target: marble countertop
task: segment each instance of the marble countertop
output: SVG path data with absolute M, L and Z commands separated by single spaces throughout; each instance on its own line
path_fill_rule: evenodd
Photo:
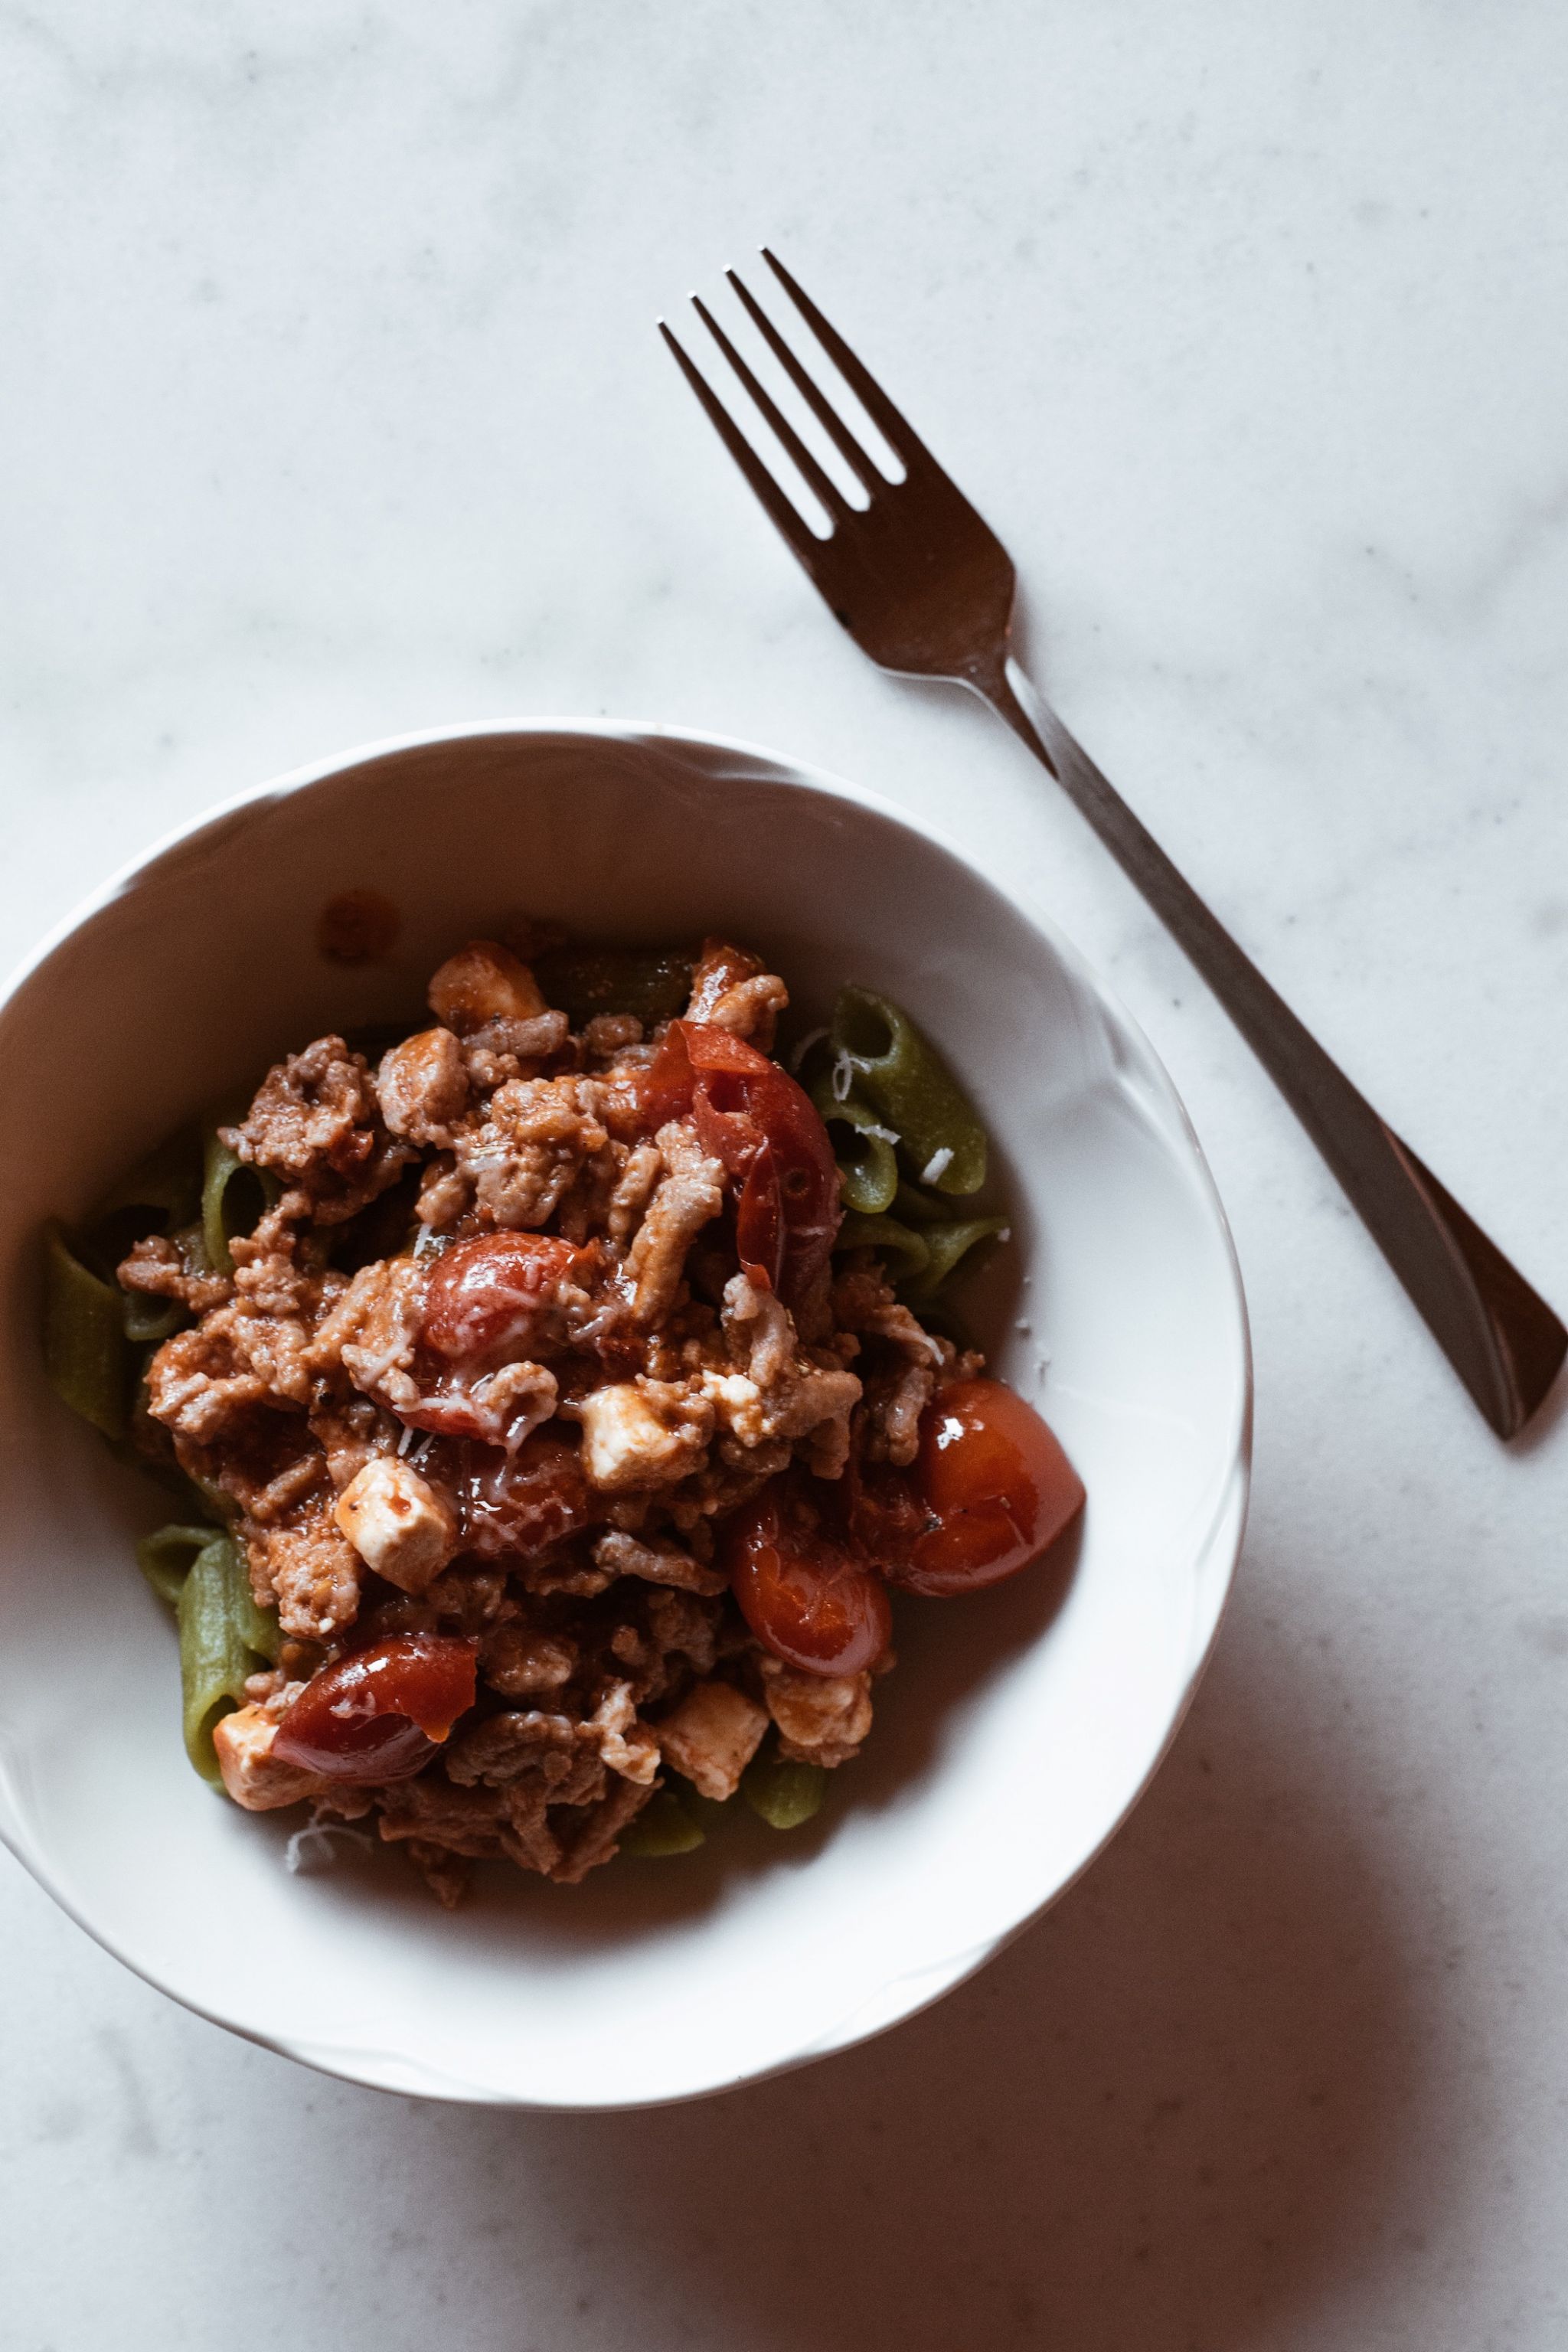
M 1267 1080 L 1079 823 L 980 708 L 881 677 L 833 627 L 731 472 L 652 335 L 653 318 L 765 237 L 777 243 L 1008 541 L 1042 682 L 1168 847 L 1387 1116 L 1549 1296 L 1568 1304 L 1568 793 L 1565 19 L 1543 0 L 1489 9 L 993 0 L 991 6 L 525 0 L 431 11 L 392 0 L 0 10 L 4 305 L 0 944 L 7 961 L 151 835 L 237 787 L 362 739 L 492 713 L 615 713 L 739 733 L 862 780 L 1003 856 L 1126 996 L 1182 1087 L 1232 1216 L 1253 1312 L 1258 1377 L 1256 1505 L 1233 1611 L 1190 1721 L 1132 1822 L 1060 1906 L 961 1993 L 885 2040 L 798 2075 L 695 2107 L 616 2118 L 514 2116 L 418 2105 L 326 2082 L 186 2015 L 120 1969 L 1 1855 L 0 2221 L 15 2352 L 185 2352 L 264 2324 L 338 2352 L 446 2340 L 472 2352 L 940 2352 L 1040 2344 L 1155 2352 L 1568 2347 L 1562 2220 L 1568 2195 L 1568 1434 L 1558 1410 L 1510 1453 L 1491 1439 Z

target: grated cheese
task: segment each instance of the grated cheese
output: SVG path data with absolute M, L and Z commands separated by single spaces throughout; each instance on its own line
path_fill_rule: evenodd
M 317 1814 L 289 1836 L 283 1853 L 284 1867 L 293 1874 L 320 1864 L 330 1864 L 333 1858 L 331 1841 L 335 1835 L 368 1852 L 374 1850 L 375 1842 L 368 1833 L 340 1822 L 325 1819 Z
M 934 1152 L 922 1171 L 921 1181 L 928 1183 L 937 1183 L 951 1165 L 954 1155 L 951 1147 L 942 1147 Z

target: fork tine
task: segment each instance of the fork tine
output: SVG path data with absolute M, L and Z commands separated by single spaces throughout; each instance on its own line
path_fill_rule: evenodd
M 762 255 L 794 301 L 818 341 L 907 467 L 919 461 L 941 472 L 921 442 L 877 383 L 770 248 L 763 247 Z
M 846 460 L 868 492 L 884 478 L 773 321 L 732 268 L 724 274 L 752 321 Z
M 843 521 L 850 511 L 847 502 L 773 400 L 700 297 L 693 294 L 691 300 L 697 313 L 783 447 L 835 522 Z
M 705 379 L 662 319 L 658 330 L 719 435 L 758 498 L 797 557 L 810 572 L 815 573 L 814 551 L 821 544 L 734 423 Z

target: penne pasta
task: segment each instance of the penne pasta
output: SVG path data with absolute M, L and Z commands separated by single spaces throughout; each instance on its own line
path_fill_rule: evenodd
M 142 1575 L 156 1596 L 172 1607 L 177 1605 L 186 1577 L 197 1556 L 213 1541 L 218 1531 L 209 1525 L 169 1524 L 138 1541 L 135 1556 Z
M 229 1537 L 215 1531 L 192 1561 L 181 1585 L 175 1605 L 180 1643 L 184 1735 L 187 1756 L 199 1775 L 215 1787 L 222 1785 L 211 1733 L 217 1720 L 233 1706 L 244 1704 L 246 1680 L 278 1654 L 277 1622 L 258 1609 L 251 1593 L 247 1570 L 238 1545 Z
M 58 1394 L 76 1412 L 112 1440 L 123 1438 L 127 1428 L 131 1360 L 123 1326 L 121 1292 L 89 1270 L 68 1244 L 62 1228 L 53 1223 L 46 1230 L 44 1346 L 46 1373 Z
M 841 1098 L 835 1093 L 833 1067 L 827 1066 L 816 1076 L 809 1089 L 812 1100 L 827 1129 L 839 1166 L 841 1194 L 847 1209 L 862 1215 L 879 1215 L 891 1207 L 899 1184 L 899 1167 L 890 1130 L 885 1129 L 876 1111 L 851 1090 Z
M 205 1131 L 201 1213 L 203 1241 L 209 1264 L 224 1274 L 232 1273 L 235 1266 L 229 1242 L 236 1235 L 250 1233 L 279 1190 L 276 1180 L 246 1165 L 224 1140 L 216 1124 Z
M 1005 1235 L 1007 1230 L 1006 1219 L 998 1215 L 976 1219 L 934 1223 L 925 1227 L 921 1235 L 927 1253 L 926 1266 L 902 1283 L 903 1295 L 910 1302 L 931 1299 L 955 1272 L 961 1263 L 976 1244 L 989 1237 Z
M 689 958 L 676 953 L 612 948 L 559 948 L 541 956 L 533 969 L 548 1003 L 564 1010 L 575 1029 L 598 1016 L 635 1016 L 649 1030 L 682 1011 L 691 986 L 692 966 Z
M 922 1276 L 930 1266 L 931 1254 L 926 1237 L 900 1221 L 886 1215 L 864 1216 L 849 1213 L 844 1219 L 837 1244 L 840 1252 L 869 1247 L 883 1259 L 889 1280 L 898 1286 Z
M 869 991 L 851 984 L 839 991 L 830 1029 L 830 1043 L 850 1069 L 850 1090 L 870 1102 L 881 1123 L 897 1133 L 905 1160 L 913 1174 L 945 1194 L 966 1195 L 977 1191 L 984 1182 L 987 1159 L 985 1130 L 936 1053 L 900 1008 Z

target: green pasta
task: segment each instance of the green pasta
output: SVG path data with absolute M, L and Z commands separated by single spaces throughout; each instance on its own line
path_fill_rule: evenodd
M 953 1218 L 951 1196 L 972 1193 L 984 1182 L 988 1157 L 985 1132 L 955 1082 L 901 1009 L 868 990 L 851 986 L 840 991 L 826 1039 L 811 1047 L 806 1065 L 807 1092 L 833 1135 L 846 1212 L 835 1247 L 841 1251 L 870 1247 L 882 1257 L 889 1278 L 910 1303 L 931 1300 L 979 1242 L 1006 1230 L 1001 1216 Z
M 936 1199 L 912 1183 L 900 1181 L 893 1205 L 894 1213 L 900 1221 L 920 1228 L 949 1221 L 951 1213 L 946 1202 Z
M 123 1327 L 121 1292 L 92 1273 L 72 1251 L 58 1223 L 46 1227 L 44 1346 L 46 1373 L 57 1392 L 72 1410 L 113 1441 L 122 1438 L 127 1429 L 131 1361 Z
M 902 1294 L 907 1301 L 917 1303 L 932 1297 L 976 1244 L 986 1238 L 1005 1234 L 1008 1221 L 999 1215 L 977 1219 L 933 1223 L 926 1226 L 921 1236 L 927 1250 L 926 1266 L 903 1282 Z
M 899 1217 L 846 1215 L 836 1245 L 841 1250 L 869 1247 L 882 1256 L 889 1279 L 908 1304 L 922 1304 L 933 1298 L 977 1243 L 1007 1231 L 1007 1221 L 1002 1215 L 956 1221 L 932 1212 L 932 1203 L 913 1202 L 909 1187 L 900 1186 L 898 1198 Z M 919 1214 L 919 1229 L 904 1220 Z
M 648 1029 L 681 1013 L 690 992 L 693 968 L 689 959 L 672 953 L 608 948 L 563 948 L 547 951 L 533 963 L 534 975 L 548 1003 L 565 1011 L 574 1030 L 601 1014 L 636 1015 Z
M 821 1767 L 775 1757 L 753 1759 L 742 1777 L 741 1792 L 752 1811 L 775 1830 L 785 1831 L 801 1826 L 819 1811 L 826 1792 L 827 1772 Z
M 884 1128 L 876 1112 L 851 1090 L 841 1100 L 836 1093 L 831 1065 L 821 1072 L 809 1087 L 811 1099 L 828 1129 L 839 1168 L 841 1194 L 847 1210 L 869 1216 L 884 1213 L 892 1203 L 899 1183 L 898 1163 L 890 1131 Z M 844 1130 L 842 1146 L 834 1128 Z
M 262 1609 L 256 1601 L 244 1553 L 234 1538 L 226 1536 L 237 1562 L 237 1577 L 233 1603 L 237 1623 L 247 1643 L 268 1665 L 278 1665 L 285 1638 L 275 1609 Z
M 222 1783 L 211 1734 L 221 1716 L 245 1702 L 245 1680 L 277 1655 L 279 1637 L 276 1621 L 266 1616 L 254 1602 L 243 1554 L 231 1537 L 215 1532 L 195 1558 L 180 1587 L 176 1605 L 180 1646 L 184 1745 L 191 1762 L 200 1776 L 215 1787 Z
M 898 1220 L 886 1216 L 862 1216 L 852 1213 L 844 1216 L 835 1246 L 840 1251 L 872 1248 L 884 1259 L 889 1277 L 895 1286 L 921 1276 L 929 1266 L 931 1255 L 926 1238 Z
M 618 1835 L 618 1852 L 638 1858 L 663 1858 L 693 1851 L 705 1843 L 705 1835 L 672 1790 L 658 1790 Z
M 160 1599 L 171 1606 L 176 1606 L 189 1571 L 196 1557 L 211 1544 L 219 1531 L 207 1525 L 169 1524 L 140 1540 L 135 1547 L 137 1563 L 146 1581 Z
M 122 1291 L 121 1312 L 124 1337 L 134 1347 L 154 1346 L 170 1337 L 185 1318 L 185 1310 L 179 1301 L 137 1291 Z
M 73 1244 L 75 1254 L 90 1273 L 116 1286 L 118 1265 L 137 1242 L 152 1233 L 187 1242 L 191 1236 L 175 1229 L 193 1228 L 201 1210 L 201 1139 L 193 1129 L 174 1134 L 150 1153 L 100 1202 Z M 186 1318 L 186 1310 L 175 1300 L 135 1291 L 118 1292 L 125 1338 L 136 1349 L 156 1344 L 173 1334 Z
M 867 989 L 848 985 L 837 996 L 830 1028 L 831 1044 L 849 1070 L 851 1088 L 870 1103 L 882 1124 L 895 1132 L 912 1172 L 947 1195 L 967 1195 L 984 1182 L 987 1155 L 985 1133 L 963 1095 L 931 1045 L 900 1008 Z
M 216 1124 L 206 1130 L 204 1140 L 204 1173 L 201 1199 L 201 1226 L 205 1255 L 211 1265 L 225 1275 L 235 1271 L 230 1244 L 234 1237 L 252 1233 L 263 1212 L 279 1196 L 277 1179 L 247 1164 L 223 1141 Z

